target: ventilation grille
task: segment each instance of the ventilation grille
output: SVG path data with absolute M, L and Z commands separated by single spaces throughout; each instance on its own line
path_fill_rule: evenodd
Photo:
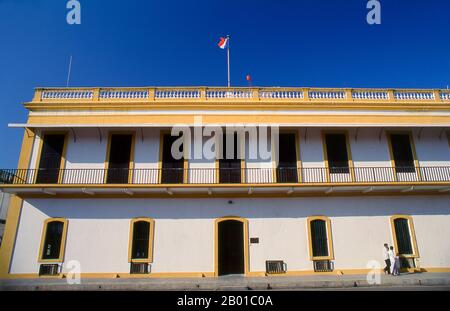
M 319 260 L 317 261 L 313 261 L 314 269 L 315 272 L 332 272 L 334 268 L 334 267 L 333 263 L 329 260 Z
M 39 270 L 39 276 L 55 276 L 59 274 L 59 265 L 57 264 L 41 264 Z
M 269 274 L 281 274 L 286 273 L 287 269 L 287 267 L 286 263 L 283 262 L 285 261 L 266 261 L 266 273 Z
M 131 263 L 130 274 L 148 274 L 149 272 L 149 264 L 147 263 Z
M 413 258 L 407 258 L 400 256 L 399 261 L 400 259 L 400 268 L 403 269 L 412 268 L 416 268 L 415 259 Z

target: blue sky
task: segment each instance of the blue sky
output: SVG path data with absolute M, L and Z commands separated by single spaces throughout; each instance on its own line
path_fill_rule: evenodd
M 367 0 L 288 0 L 284 1 L 252 0 L 203 1 L 145 0 L 81 0 L 82 25 L 67 25 L 66 20 L 66 0 L 0 0 L 0 139 L 3 151 L 0 155 L 0 168 L 16 168 L 23 130 L 6 128 L 9 122 L 26 122 L 27 111 L 20 104 L 31 100 L 34 86 L 65 86 L 69 59 L 73 55 L 71 86 L 131 86 L 226 85 L 226 53 L 217 47 L 219 36 L 231 34 L 232 82 L 233 86 L 246 86 L 245 75 L 251 74 L 255 86 L 283 86 L 445 88 L 450 82 L 450 0 L 381 0 L 382 10 L 381 25 L 367 25 Z

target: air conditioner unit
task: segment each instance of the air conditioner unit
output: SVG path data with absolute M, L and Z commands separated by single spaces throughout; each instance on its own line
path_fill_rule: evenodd
M 285 261 L 266 261 L 266 274 L 281 274 L 286 273 L 287 269 L 287 267 L 286 263 L 283 262 Z
M 315 260 L 317 261 L 313 261 L 314 271 L 317 272 L 332 272 L 334 268 L 334 263 L 329 260 Z
M 147 263 L 131 263 L 130 272 L 130 274 L 148 274 L 149 272 L 149 264 Z
M 403 269 L 412 268 L 416 268 L 415 258 L 407 258 L 400 256 L 399 261 L 400 259 L 400 268 Z
M 59 265 L 57 264 L 41 264 L 39 270 L 39 276 L 55 276 L 59 275 Z

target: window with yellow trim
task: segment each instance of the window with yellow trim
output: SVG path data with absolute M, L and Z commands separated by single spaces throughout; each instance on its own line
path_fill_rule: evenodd
M 282 183 L 296 183 L 299 181 L 298 166 L 298 158 L 297 137 L 296 133 L 279 133 L 279 159 L 276 172 L 277 176 L 277 182 Z
M 414 228 L 411 216 L 395 216 L 391 218 L 391 222 L 394 239 L 395 249 L 396 247 L 396 253 L 403 256 L 410 257 L 418 256 L 417 245 L 415 238 Z
M 130 173 L 130 169 L 132 169 L 133 145 L 133 140 L 134 138 L 132 134 L 111 134 L 110 138 L 108 154 L 107 156 L 108 166 L 106 181 L 106 183 L 111 184 L 125 184 L 129 182 Z
M 331 222 L 329 218 L 321 216 L 308 218 L 308 230 L 309 238 L 310 254 L 311 260 L 332 259 L 334 258 L 333 249 L 331 238 Z
M 68 221 L 65 219 L 56 218 L 58 219 L 49 219 L 45 221 L 43 231 L 41 243 L 40 256 L 40 261 L 47 261 L 62 262 L 65 250 L 65 245 L 67 230 L 67 225 Z
M 171 133 L 162 133 L 161 138 L 162 142 L 160 146 L 161 148 L 161 159 L 160 157 L 161 165 L 161 184 L 179 184 L 184 182 L 185 170 L 184 148 L 184 144 L 180 146 L 180 151 L 184 155 L 180 158 L 176 160 L 172 152 L 172 146 L 179 137 L 177 136 L 172 136 Z
M 325 136 L 326 156 L 328 163 L 329 174 L 348 174 L 350 171 L 349 159 L 350 160 L 349 154 L 349 150 L 347 150 L 347 137 L 345 134 L 335 133 L 326 133 Z
M 64 150 L 66 142 L 67 134 L 44 134 L 42 140 L 42 144 L 38 163 L 38 167 L 36 175 L 36 183 L 47 184 L 51 184 L 58 183 L 63 163 L 64 157 Z
M 415 161 L 411 139 L 410 134 L 404 134 L 400 133 L 398 134 L 390 134 L 389 139 L 390 137 L 390 144 L 391 144 L 393 160 L 395 165 L 396 172 L 403 173 L 415 173 Z
M 152 260 L 153 239 L 154 223 L 153 219 L 139 218 L 131 221 L 130 236 L 129 262 L 151 262 Z

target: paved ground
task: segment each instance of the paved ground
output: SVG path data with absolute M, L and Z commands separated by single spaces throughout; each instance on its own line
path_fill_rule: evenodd
M 228 276 L 216 278 L 205 278 L 201 279 L 195 278 L 171 279 L 142 278 L 114 279 L 83 279 L 79 285 L 68 284 L 66 279 L 28 279 L 0 280 L 0 290 L 121 290 L 308 290 L 312 289 L 319 290 L 331 289 L 360 290 L 382 290 L 388 288 L 394 290 L 413 288 L 417 290 L 450 290 L 450 273 L 405 273 L 398 277 L 381 275 L 380 284 L 372 285 L 367 282 L 366 275 L 335 275 L 284 277 L 263 277 L 247 278 L 240 276 Z

